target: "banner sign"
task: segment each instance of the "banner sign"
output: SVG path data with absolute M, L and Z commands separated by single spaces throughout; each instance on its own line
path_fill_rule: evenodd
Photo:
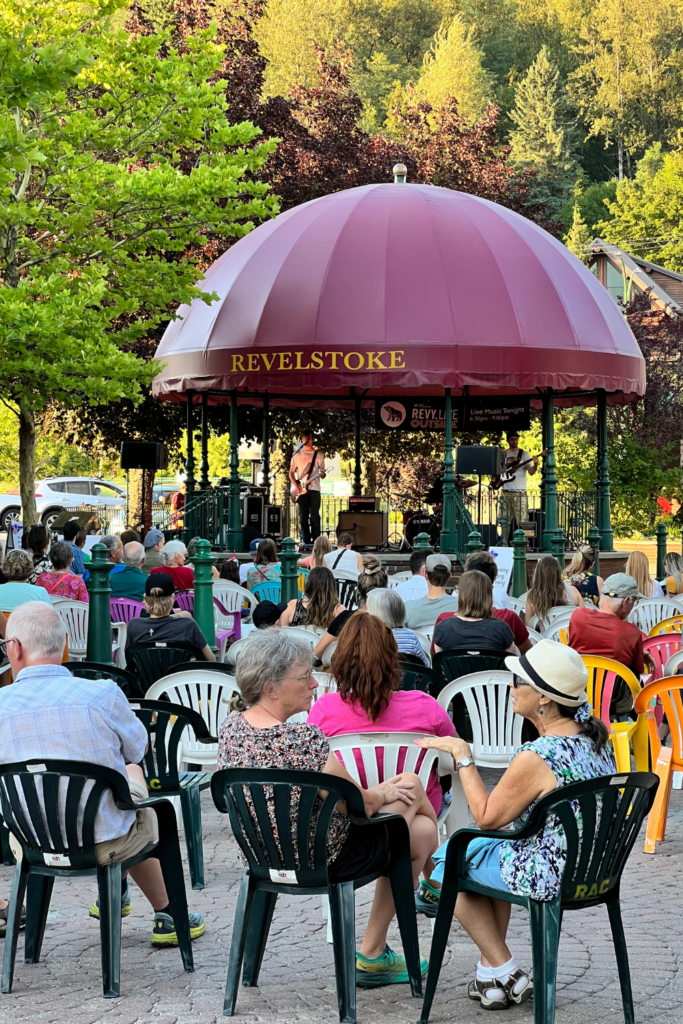
M 474 431 L 491 432 L 530 429 L 530 398 L 510 396 L 509 398 L 458 398 L 452 400 L 452 426 L 454 431 Z M 427 430 L 445 430 L 445 397 L 425 398 L 375 399 L 375 429 L 416 431 Z

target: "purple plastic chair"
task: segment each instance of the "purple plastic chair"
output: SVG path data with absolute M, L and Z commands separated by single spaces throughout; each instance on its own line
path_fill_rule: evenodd
M 193 614 L 194 612 L 194 590 L 185 590 L 183 591 L 177 591 L 175 595 L 175 604 L 180 610 L 187 611 Z
M 144 608 L 144 603 L 129 599 L 112 597 L 110 601 L 111 614 L 112 622 L 122 622 L 127 625 L 133 619 L 139 617 Z

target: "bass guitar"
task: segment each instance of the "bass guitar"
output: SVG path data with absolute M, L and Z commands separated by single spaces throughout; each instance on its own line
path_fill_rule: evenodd
M 547 454 L 547 450 L 544 449 L 541 453 L 537 453 L 522 461 L 520 456 L 510 461 L 505 470 L 502 474 L 491 477 L 490 488 L 493 490 L 498 490 L 506 483 L 512 481 L 515 477 L 518 470 L 533 463 L 536 459 L 540 457 L 544 458 Z

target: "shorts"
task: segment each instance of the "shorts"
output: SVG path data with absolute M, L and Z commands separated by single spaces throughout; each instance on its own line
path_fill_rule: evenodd
M 468 846 L 466 856 L 466 871 L 465 878 L 486 887 L 510 891 L 508 885 L 502 880 L 500 865 L 500 847 L 507 841 L 483 837 L 472 839 Z M 443 879 L 445 858 L 447 843 L 444 843 L 432 857 L 436 866 L 431 875 L 432 880 L 441 883 Z
M 331 883 L 339 883 L 356 879 L 375 872 L 380 872 L 389 866 L 390 852 L 388 833 L 386 826 L 361 826 L 351 822 L 347 837 L 337 857 L 328 867 L 328 876 Z

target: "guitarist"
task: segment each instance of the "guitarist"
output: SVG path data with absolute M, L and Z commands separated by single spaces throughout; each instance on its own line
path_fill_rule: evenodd
M 302 539 L 304 545 L 311 545 L 320 534 L 320 509 L 321 501 L 320 480 L 326 477 L 324 455 L 314 447 L 314 435 L 312 430 L 307 429 L 302 432 L 301 442 L 290 462 L 290 480 L 294 488 L 301 492 L 298 501 Z
M 519 435 L 515 432 L 509 432 L 507 436 L 508 448 L 505 453 L 505 472 L 512 474 L 512 478 L 502 484 L 502 507 L 508 526 L 508 535 L 507 540 L 512 537 L 520 522 L 528 520 L 527 481 L 527 474 L 534 475 L 538 467 L 538 456 L 533 457 L 519 447 Z

